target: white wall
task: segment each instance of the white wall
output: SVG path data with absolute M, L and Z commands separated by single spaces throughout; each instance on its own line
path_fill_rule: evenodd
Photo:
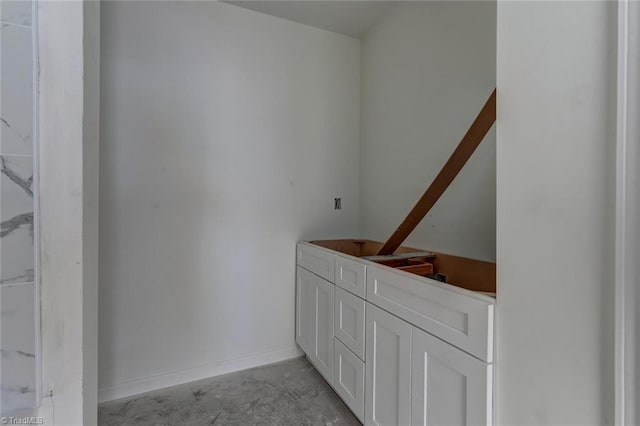
M 84 65 L 83 80 L 83 198 L 83 304 L 85 308 L 83 314 L 83 425 L 97 424 L 98 378 L 98 304 L 99 282 L 99 201 L 100 105 L 100 1 L 84 0 L 83 35 L 83 61 Z
M 619 8 L 629 7 L 627 11 L 620 14 L 619 37 L 620 52 L 618 74 L 618 121 L 617 194 L 616 206 L 617 220 L 616 272 L 617 284 L 616 328 L 617 336 L 616 373 L 617 421 L 624 419 L 624 425 L 634 425 L 640 422 L 640 265 L 637 260 L 640 256 L 640 123 L 637 118 L 640 114 L 640 2 L 620 3 Z
M 468 129 L 495 86 L 495 44 L 496 2 L 409 2 L 398 6 L 365 36 L 362 43 L 362 82 L 360 206 L 361 230 L 364 237 L 385 241 L 404 218 L 442 167 Z M 408 238 L 406 244 L 452 254 L 493 261 L 495 256 L 495 133 L 492 129 L 469 162 L 428 215 Z
M 497 80 L 498 93 L 497 162 L 497 235 L 498 293 L 497 316 L 497 412 L 499 425 L 598 425 L 611 423 L 613 329 L 611 306 L 613 292 L 612 259 L 615 125 L 612 114 L 615 110 L 615 2 L 498 2 Z
M 233 6 L 212 2 L 104 2 L 102 6 L 102 56 L 100 246 L 100 383 L 102 400 L 297 355 L 294 339 L 294 243 L 301 238 L 344 237 L 357 233 L 358 193 L 359 41 Z M 333 197 L 342 196 L 343 210 L 333 211 Z
M 71 1 L 67 2 L 39 2 L 39 86 L 38 107 L 39 115 L 40 237 L 42 357 L 42 404 L 38 413 L 47 425 L 97 425 L 97 349 L 98 233 L 97 214 L 98 186 L 97 182 L 99 107 L 98 79 L 99 65 L 99 8 L 95 1 Z

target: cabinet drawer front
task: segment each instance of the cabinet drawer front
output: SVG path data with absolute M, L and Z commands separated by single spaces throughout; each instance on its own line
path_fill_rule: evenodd
M 336 256 L 335 265 L 335 284 L 360 297 L 364 298 L 366 293 L 365 282 L 366 266 L 363 264 L 340 256 Z
M 321 249 L 302 244 L 298 244 L 297 249 L 297 264 L 302 267 L 333 283 L 335 278 L 335 255 Z
M 363 422 L 364 414 L 364 362 L 361 360 L 336 338 L 335 343 L 334 378 L 333 385 L 338 394 L 349 408 L 361 422 Z
M 414 328 L 412 334 L 412 425 L 492 425 L 492 365 L 485 363 L 433 336 L 421 330 Z
M 335 287 L 335 304 L 334 335 L 347 347 L 361 359 L 364 360 L 365 340 L 365 301 L 339 288 Z
M 367 300 L 395 314 L 413 324 L 487 362 L 492 362 L 493 354 L 493 304 L 479 300 L 461 293 L 439 287 L 433 284 L 408 277 L 402 274 L 370 266 L 367 271 Z

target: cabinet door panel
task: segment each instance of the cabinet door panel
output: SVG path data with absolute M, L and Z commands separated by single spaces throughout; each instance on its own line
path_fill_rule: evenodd
M 431 335 L 414 327 L 412 338 L 412 425 L 461 425 L 488 425 L 492 423 L 492 365 L 483 362 Z
M 365 340 L 365 301 L 339 288 L 335 287 L 335 306 L 334 333 L 336 337 L 361 359 L 364 360 Z
M 312 355 L 311 360 L 319 371 L 330 384 L 333 379 L 334 343 L 334 285 L 316 276 L 314 281 L 315 311 L 315 342 Z
M 412 327 L 406 322 L 370 304 L 367 304 L 366 317 L 366 337 L 365 424 L 382 426 L 405 425 L 409 424 L 411 415 L 411 339 Z
M 311 355 L 314 341 L 315 304 L 314 300 L 315 296 L 315 279 L 314 275 L 302 268 L 298 267 L 296 278 L 296 342 L 306 354 Z
M 338 394 L 360 421 L 363 421 L 364 409 L 364 363 L 343 344 L 336 338 L 335 345 L 334 378 L 334 388 Z

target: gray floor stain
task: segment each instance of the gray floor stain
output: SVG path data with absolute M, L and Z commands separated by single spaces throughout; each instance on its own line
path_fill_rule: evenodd
M 236 425 L 240 426 L 257 425 L 335 426 L 360 425 L 358 421 L 305 358 L 297 359 L 160 390 L 100 405 L 98 423 L 103 426 L 146 425 Z

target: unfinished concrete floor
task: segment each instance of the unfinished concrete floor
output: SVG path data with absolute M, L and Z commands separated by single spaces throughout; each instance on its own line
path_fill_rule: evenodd
M 361 425 L 358 421 L 304 357 L 292 360 L 164 389 L 104 404 L 99 407 L 99 425 L 243 425 Z

